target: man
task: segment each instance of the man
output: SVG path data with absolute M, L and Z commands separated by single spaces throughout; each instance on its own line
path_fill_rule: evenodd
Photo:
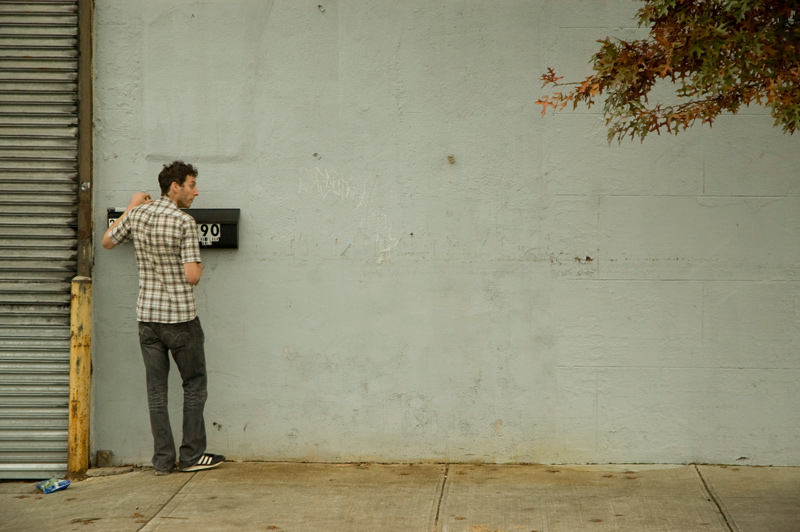
M 183 438 L 177 464 L 180 471 L 191 472 L 216 467 L 225 460 L 224 456 L 206 453 L 206 435 L 203 412 L 207 394 L 207 380 L 204 349 L 204 334 L 197 316 L 193 287 L 199 283 L 202 273 L 197 227 L 194 219 L 179 209 L 190 207 L 198 192 L 196 182 L 198 173 L 195 167 L 179 160 L 164 166 L 158 177 L 162 196 L 154 202 L 148 193 L 135 193 L 122 216 L 109 227 L 102 240 L 103 248 L 110 249 L 133 238 L 139 275 L 139 293 L 137 303 L 137 315 L 140 345 L 145 367 L 151 427 L 154 440 L 153 466 L 157 475 L 166 475 L 175 467 L 176 451 L 167 408 L 167 392 L 170 351 L 181 376 L 184 392 L 183 417 Z

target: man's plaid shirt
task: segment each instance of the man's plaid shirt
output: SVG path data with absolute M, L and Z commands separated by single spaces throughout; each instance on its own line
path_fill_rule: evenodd
M 175 203 L 165 195 L 153 202 L 140 205 L 130 210 L 109 234 L 110 239 L 116 244 L 124 243 L 132 238 L 134 242 L 139 276 L 139 294 L 137 302 L 137 320 L 144 322 L 175 323 L 190 321 L 196 317 L 196 305 L 192 286 L 186 279 L 183 263 L 192 262 L 201 262 L 197 226 L 193 218 L 179 209 Z

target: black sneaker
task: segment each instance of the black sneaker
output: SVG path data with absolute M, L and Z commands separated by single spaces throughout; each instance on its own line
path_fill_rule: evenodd
M 181 469 L 180 472 L 194 472 L 209 469 L 216 467 L 226 460 L 223 455 L 217 455 L 208 453 L 204 453 L 194 465 Z

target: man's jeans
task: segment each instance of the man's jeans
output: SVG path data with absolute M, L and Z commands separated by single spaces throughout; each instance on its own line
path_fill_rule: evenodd
M 183 439 L 180 449 L 179 468 L 185 468 L 195 464 L 206 450 L 206 435 L 203 412 L 207 394 L 207 381 L 204 350 L 204 334 L 198 318 L 191 321 L 180 323 L 165 323 L 139 322 L 139 338 L 146 371 L 147 392 L 154 445 L 153 467 L 158 471 L 168 471 L 172 469 L 176 458 L 175 445 L 169 418 L 167 389 L 170 364 L 168 351 L 170 351 L 182 378 L 184 392 L 183 411 Z

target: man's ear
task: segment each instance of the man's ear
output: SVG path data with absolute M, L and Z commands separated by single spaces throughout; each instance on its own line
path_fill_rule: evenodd
M 173 181 L 170 185 L 170 192 L 176 192 L 180 190 L 180 186 L 176 183 L 178 182 Z

